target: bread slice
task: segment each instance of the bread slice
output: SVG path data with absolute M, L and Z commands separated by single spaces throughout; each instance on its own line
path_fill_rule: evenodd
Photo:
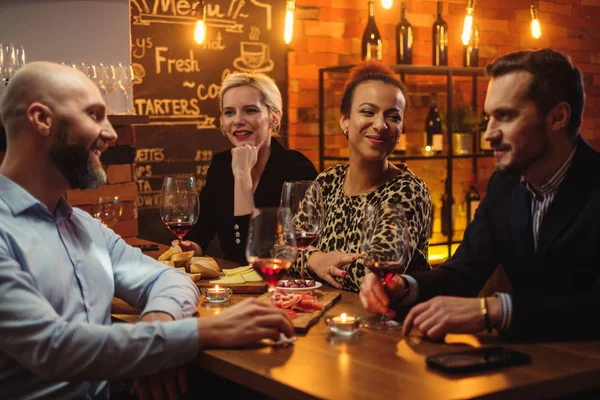
M 189 268 L 191 273 L 201 273 L 203 279 L 218 278 L 220 269 L 218 265 L 214 259 L 210 257 L 192 257 L 190 261 L 190 266 Z
M 186 270 L 189 270 L 190 261 L 194 254 L 193 250 L 190 251 L 173 254 L 170 260 L 174 262 L 176 268 L 186 268 Z
M 170 261 L 159 261 L 163 264 L 169 267 L 175 267 L 175 266 L 174 262 L 169 260 Z
M 202 275 L 203 274 L 197 273 L 190 273 L 192 274 L 188 274 L 188 275 L 192 281 L 197 281 L 201 279 Z
M 159 256 L 158 261 L 166 261 L 171 260 L 171 258 L 174 254 L 181 253 L 182 251 L 181 247 L 177 245 L 170 248 L 164 253 Z

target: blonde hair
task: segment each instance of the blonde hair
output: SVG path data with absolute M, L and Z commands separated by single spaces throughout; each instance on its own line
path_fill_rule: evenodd
M 220 111 L 223 112 L 223 97 L 226 91 L 235 87 L 248 86 L 254 87 L 259 91 L 262 101 L 272 114 L 278 117 L 278 125 L 272 130 L 272 135 L 277 136 L 280 128 L 281 119 L 283 114 L 282 96 L 274 80 L 267 75 L 260 73 L 234 72 L 225 77 L 219 91 L 219 101 Z

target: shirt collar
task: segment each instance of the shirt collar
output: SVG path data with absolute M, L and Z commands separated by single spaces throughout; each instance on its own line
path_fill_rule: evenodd
M 560 185 L 563 181 L 572 163 L 573 158 L 577 148 L 577 144 L 575 147 L 567 158 L 549 179 L 541 186 L 540 190 L 542 197 L 549 193 L 557 190 Z M 528 182 L 525 176 L 521 176 L 521 182 L 525 187 L 529 191 L 537 197 L 536 193 Z
M 50 214 L 50 213 L 46 206 L 22 187 L 8 178 L 1 174 L 0 175 L 0 199 L 4 200 L 15 216 L 30 209 L 43 210 L 47 213 Z M 69 218 L 72 212 L 72 208 L 61 195 L 54 216 L 57 218 Z

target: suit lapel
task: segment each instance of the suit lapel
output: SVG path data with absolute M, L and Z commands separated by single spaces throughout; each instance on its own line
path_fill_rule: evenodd
M 531 217 L 529 196 L 522 184 L 519 184 L 512 189 L 510 221 L 511 233 L 515 249 L 515 260 L 530 260 L 533 253 L 533 231 L 531 223 Z
M 598 166 L 591 164 L 589 156 L 591 149 L 583 139 L 580 139 L 571 166 L 558 190 L 554 199 L 543 220 L 539 230 L 539 239 L 537 249 L 538 256 L 543 256 L 563 230 L 565 230 L 588 201 L 590 191 L 592 186 L 589 181 L 585 183 L 585 177 L 593 171 L 597 169 Z

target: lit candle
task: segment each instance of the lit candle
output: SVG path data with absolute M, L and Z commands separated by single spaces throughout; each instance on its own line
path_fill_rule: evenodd
M 354 316 L 350 316 L 343 312 L 340 316 L 326 318 L 325 322 L 329 328 L 330 331 L 336 334 L 348 336 L 353 335 L 359 327 L 359 319 Z
M 218 303 L 227 301 L 232 292 L 230 288 L 226 288 L 220 287 L 216 284 L 214 288 L 209 288 L 203 293 L 202 293 L 205 298 L 210 302 Z

